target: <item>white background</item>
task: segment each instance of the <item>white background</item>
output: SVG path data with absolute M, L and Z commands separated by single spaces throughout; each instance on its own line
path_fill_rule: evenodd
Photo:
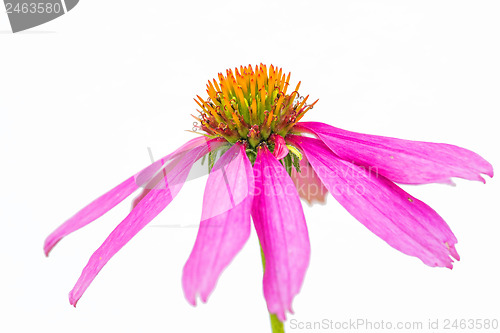
M 321 100 L 306 119 L 325 122 L 348 130 L 418 140 L 452 143 L 476 151 L 498 168 L 500 164 L 499 136 L 500 46 L 500 2 L 494 1 L 326 1 L 319 2 L 153 1 L 81 1 L 71 12 L 56 20 L 23 33 L 11 34 L 6 14 L 0 12 L 0 167 L 2 178 L 0 197 L 0 332 L 270 332 L 261 283 L 262 270 L 256 232 L 222 276 L 208 303 L 192 308 L 184 299 L 181 286 L 181 270 L 192 248 L 198 230 L 185 226 L 199 222 L 205 178 L 187 183 L 175 201 L 108 263 L 74 309 L 66 298 L 91 254 L 129 211 L 131 197 L 97 221 L 61 241 L 48 259 L 43 256 L 42 243 L 49 233 L 87 203 L 150 163 L 147 148 L 151 147 L 156 158 L 169 153 L 189 139 L 195 94 L 204 94 L 206 81 L 225 69 L 243 64 L 271 63 L 292 72 L 292 82 L 302 81 L 301 92 Z M 294 301 L 295 314 L 288 318 L 300 321 L 367 319 L 374 321 L 425 321 L 432 319 L 500 318 L 498 249 L 500 187 L 495 177 L 486 184 L 456 179 L 456 187 L 443 185 L 405 186 L 406 190 L 429 204 L 445 218 L 459 239 L 458 250 L 462 257 L 453 270 L 427 267 L 417 259 L 397 252 L 362 226 L 330 196 L 326 206 L 304 207 L 312 246 L 311 263 L 301 292 Z M 157 227 L 180 223 L 180 228 Z

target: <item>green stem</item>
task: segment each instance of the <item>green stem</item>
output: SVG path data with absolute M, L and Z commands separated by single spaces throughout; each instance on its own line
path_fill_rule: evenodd
M 283 321 L 282 323 L 275 314 L 269 314 L 270 318 L 271 325 L 272 331 L 272 333 L 285 333 Z M 262 248 L 262 246 L 260 246 L 263 269 L 264 271 L 265 269 L 265 263 L 266 263 L 264 255 Z
M 284 333 L 285 331 L 283 322 L 280 321 L 275 314 L 270 314 L 270 318 L 272 330 L 273 333 Z

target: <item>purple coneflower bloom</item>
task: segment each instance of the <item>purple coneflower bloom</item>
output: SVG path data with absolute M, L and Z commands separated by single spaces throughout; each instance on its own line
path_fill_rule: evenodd
M 457 240 L 447 224 L 431 207 L 407 193 L 395 184 L 451 183 L 451 177 L 483 181 L 481 173 L 493 177 L 493 167 L 476 153 L 453 145 L 412 141 L 357 133 L 339 129 L 323 123 L 298 121 L 317 103 L 307 104 L 308 97 L 302 98 L 298 93 L 300 82 L 292 92 L 289 88 L 290 74 L 286 75 L 278 68 L 261 64 L 228 71 L 207 84 L 208 100 L 197 96 L 199 129 L 205 134 L 190 141 L 173 153 L 157 161 L 92 202 L 63 224 L 45 240 L 45 255 L 65 236 L 97 219 L 141 187 L 145 190 L 135 199 L 132 211 L 114 230 L 91 257 L 68 298 L 74 306 L 104 265 L 136 234 L 166 207 L 180 190 L 195 162 L 206 155 L 210 156 L 211 169 L 205 190 L 200 228 L 191 254 L 184 268 L 182 282 L 186 299 L 195 306 L 198 296 L 205 303 L 213 290 L 220 275 L 249 238 L 252 219 L 259 238 L 265 263 L 263 289 L 269 312 L 284 322 L 287 312 L 292 312 L 292 300 L 300 290 L 309 261 L 310 251 L 308 233 L 300 198 L 310 203 L 323 202 L 328 192 L 360 222 L 394 248 L 406 254 L 417 257 L 427 265 L 452 268 L 453 259 L 460 260 L 455 247 Z

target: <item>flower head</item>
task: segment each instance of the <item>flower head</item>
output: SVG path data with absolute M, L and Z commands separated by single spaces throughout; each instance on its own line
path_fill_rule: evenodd
M 70 294 L 70 301 L 74 306 L 95 277 L 111 257 L 173 200 L 183 185 L 193 164 L 202 157 L 220 152 L 220 156 L 211 167 L 205 190 L 200 227 L 192 252 L 184 267 L 182 283 L 186 299 L 194 305 L 199 297 L 206 302 L 221 273 L 245 244 L 250 234 L 252 220 L 260 242 L 265 263 L 263 290 L 269 311 L 283 321 L 287 312 L 292 312 L 292 300 L 300 290 L 309 261 L 310 249 L 308 233 L 300 197 L 309 203 L 324 202 L 327 191 L 361 223 L 395 249 L 418 258 L 427 265 L 452 268 L 453 259 L 460 260 L 455 247 L 457 239 L 445 221 L 430 207 L 394 184 L 450 183 L 452 177 L 483 181 L 481 174 L 493 176 L 493 167 L 476 153 L 453 145 L 405 140 L 346 131 L 323 123 L 298 121 L 317 103 L 307 104 L 308 96 L 302 99 L 298 94 L 300 81 L 294 90 L 289 89 L 290 74 L 284 75 L 281 69 L 260 64 L 228 71 L 207 84 L 208 100 L 197 96 L 199 128 L 206 134 L 190 141 L 177 150 L 142 170 L 91 203 L 49 235 L 45 243 L 46 255 L 65 236 L 95 220 L 141 187 L 146 188 L 134 201 L 133 209 L 91 257 Z
M 222 73 L 218 73 L 218 80 L 208 81 L 207 88 L 208 100 L 204 99 L 198 95 L 195 101 L 201 109 L 198 117 L 194 117 L 200 122 L 200 129 L 212 136 L 222 136 L 229 142 L 233 143 L 239 140 L 246 140 L 254 149 L 260 142 L 266 142 L 273 133 L 284 137 L 293 127 L 317 101 L 309 105 L 307 102 L 309 95 L 303 98 L 299 95 L 300 80 L 293 91 L 289 87 L 290 73 L 284 74 L 281 69 L 275 68 L 272 64 L 268 69 L 266 65 L 261 64 L 253 68 L 252 66 L 236 68 L 234 72 L 228 68 L 225 77 Z

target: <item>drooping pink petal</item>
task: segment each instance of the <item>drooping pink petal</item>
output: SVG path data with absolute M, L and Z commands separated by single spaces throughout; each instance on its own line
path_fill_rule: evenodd
M 280 135 L 274 133 L 269 137 L 269 141 L 270 141 L 274 144 L 274 148 L 273 155 L 277 158 L 275 159 L 280 160 L 287 156 L 289 151 L 288 147 L 286 145 L 285 139 Z
M 291 135 L 287 139 L 302 150 L 311 165 L 329 191 L 347 211 L 370 230 L 396 249 L 406 254 L 420 258 L 426 265 L 452 268 L 452 260 L 449 256 L 459 259 L 454 247 L 457 241 L 447 224 L 434 210 L 421 201 L 408 194 L 392 182 L 381 175 L 370 173 L 367 169 L 342 160 L 331 151 L 321 140 Z
M 292 302 L 295 295 L 299 292 L 309 263 L 310 251 L 309 237 L 301 204 L 297 191 L 291 179 L 284 168 L 269 151 L 266 146 L 258 148 L 258 154 L 254 165 L 255 193 L 252 209 L 252 216 L 265 258 L 265 267 L 263 281 L 264 294 L 270 313 L 276 314 L 281 321 L 286 320 L 286 311 L 292 312 Z
M 472 180 L 484 181 L 480 174 L 484 174 L 493 177 L 493 168 L 491 164 L 472 151 L 449 144 L 412 141 L 380 136 L 356 133 L 344 130 L 319 122 L 300 122 L 293 128 L 298 131 L 307 131 L 316 135 L 337 155 L 344 160 L 368 167 L 394 182 L 406 184 L 420 184 L 436 182 L 451 183 L 450 177 L 457 177 Z
M 125 199 L 139 187 L 148 183 L 158 170 L 168 162 L 185 154 L 196 147 L 203 145 L 207 145 L 207 139 L 204 137 L 198 137 L 188 142 L 174 152 L 153 163 L 135 175 L 129 178 L 119 185 L 109 191 L 89 204 L 60 226 L 47 237 L 44 244 L 44 250 L 47 257 L 51 250 L 62 238 L 94 221 Z M 144 175 L 138 180 L 136 179 L 138 175 Z
M 328 191 L 323 184 L 305 157 L 303 157 L 299 163 L 300 168 L 300 172 L 297 172 L 295 168 L 292 168 L 291 177 L 297 189 L 299 196 L 303 199 L 310 205 L 317 203 L 323 204 L 326 202 L 326 198 Z
M 161 176 L 167 174 L 181 161 L 183 161 L 185 156 L 193 149 L 203 145 L 209 145 L 209 151 L 213 151 L 228 142 L 221 138 L 211 139 L 203 136 L 191 140 L 172 153 L 146 167 L 134 176 L 136 183 L 147 188 L 154 188 L 155 182 L 154 183 L 155 176 Z
M 210 143 L 215 141 L 207 142 L 209 143 L 194 148 L 184 155 L 166 175 L 162 182 L 158 182 L 146 195 L 129 214 L 111 233 L 100 247 L 96 250 L 83 270 L 81 275 L 74 287 L 69 294 L 70 303 L 75 306 L 77 302 L 90 284 L 102 268 L 111 258 L 120 249 L 134 236 L 166 207 L 170 203 L 180 190 L 189 173 L 190 170 L 195 161 L 209 152 L 214 147 Z
M 132 208 L 131 209 L 135 208 L 140 201 L 149 193 L 151 189 L 149 188 L 143 188 L 139 195 L 133 199 L 132 204 Z
M 136 207 L 139 202 L 153 189 L 161 182 L 166 178 L 168 173 L 176 166 L 179 161 L 182 161 L 185 156 L 184 152 L 180 154 L 176 154 L 172 159 L 168 165 L 164 164 L 159 167 L 157 173 L 150 173 L 149 176 L 151 179 L 144 185 L 142 190 L 139 195 L 134 198 L 132 202 L 132 211 Z M 140 179 L 146 182 L 146 178 L 144 173 L 139 173 L 139 177 L 136 177 L 136 183 Z M 147 171 L 148 173 L 151 171 Z
M 145 198 L 148 193 L 167 177 L 167 171 L 168 170 L 163 169 L 162 172 L 157 173 L 153 175 L 151 180 L 144 185 L 142 190 L 139 195 L 134 198 L 132 202 L 132 210 L 136 207 L 141 200 Z M 169 172 L 173 169 L 172 165 L 176 165 L 178 163 L 175 163 L 179 161 L 182 159 L 176 159 L 174 163 L 170 164 L 169 170 L 168 171 Z M 170 184 L 168 185 L 172 185 L 174 184 Z
M 210 174 L 206 185 L 203 204 L 202 218 L 195 244 L 190 256 L 184 268 L 182 281 L 185 297 L 192 305 L 196 305 L 196 299 L 199 294 L 202 301 L 206 302 L 209 296 L 215 287 L 218 277 L 244 245 L 250 234 L 250 213 L 253 196 L 253 190 L 254 184 L 252 166 L 246 154 L 244 145 L 237 143 L 220 158 L 214 166 Z

